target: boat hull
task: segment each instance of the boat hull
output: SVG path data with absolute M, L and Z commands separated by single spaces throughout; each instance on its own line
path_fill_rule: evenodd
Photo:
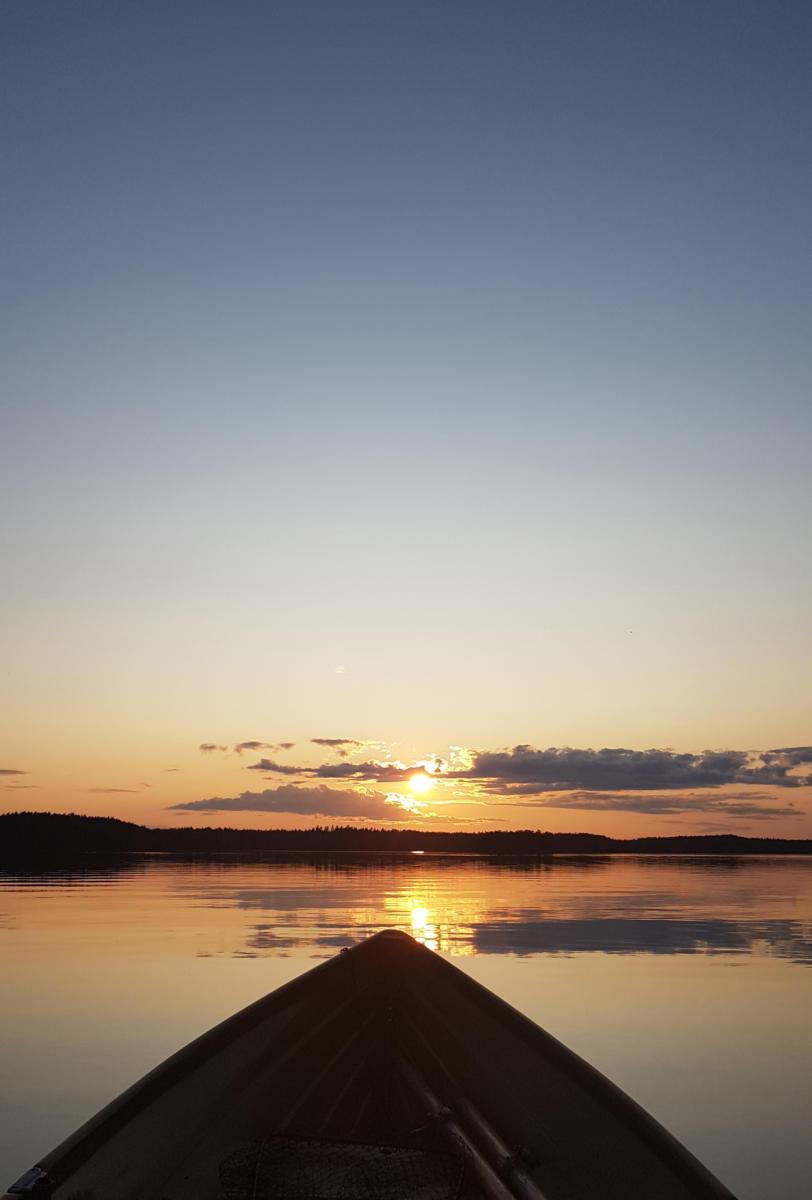
M 28 1192 L 64 1200 L 223 1199 L 223 1168 L 242 1147 L 261 1158 L 280 1138 L 410 1148 L 431 1154 L 462 1147 L 467 1165 L 467 1192 L 497 1200 L 646 1200 L 731 1200 L 731 1193 L 637 1104 L 566 1047 L 447 961 L 398 931 L 384 931 L 312 970 L 240 1012 L 178 1052 L 97 1115 L 38 1164 L 40 1175 Z

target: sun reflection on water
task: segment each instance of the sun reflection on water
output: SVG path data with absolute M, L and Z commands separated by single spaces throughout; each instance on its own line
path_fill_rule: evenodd
M 473 931 L 470 925 L 460 923 L 445 913 L 445 919 L 438 919 L 426 905 L 418 903 L 411 906 L 409 924 L 401 927 L 427 948 L 445 953 L 456 957 L 474 954 Z
M 428 922 L 429 910 L 424 907 L 414 907 L 411 912 L 411 925 L 413 930 L 418 932 L 424 930 Z

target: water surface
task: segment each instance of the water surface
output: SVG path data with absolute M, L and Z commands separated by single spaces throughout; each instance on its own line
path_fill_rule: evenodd
M 603 1071 L 661 1121 L 744 1200 L 807 1200 L 812 1172 L 812 1149 L 807 1143 L 812 1087 L 812 859 L 795 858 L 560 857 L 546 861 L 422 855 L 351 855 L 180 861 L 159 857 L 89 858 L 69 869 L 0 875 L 0 944 L 3 984 L 0 994 L 0 1183 L 8 1183 L 140 1074 L 217 1021 L 327 956 L 385 926 L 406 929 L 513 1004 Z

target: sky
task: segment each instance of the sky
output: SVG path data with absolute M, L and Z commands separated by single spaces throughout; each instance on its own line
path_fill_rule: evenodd
M 301 826 L 332 820 L 419 822 L 436 827 L 587 829 L 616 834 L 722 831 L 812 837 L 810 434 L 812 12 L 806 3 L 390 2 L 12 2 L 0 8 L 0 228 L 0 807 L 103 813 L 145 822 Z

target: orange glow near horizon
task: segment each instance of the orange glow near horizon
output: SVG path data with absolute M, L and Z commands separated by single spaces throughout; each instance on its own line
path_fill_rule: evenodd
M 255 768 L 260 755 L 273 754 L 283 766 L 298 765 L 310 772 L 332 757 L 310 748 L 301 736 L 295 749 L 235 753 L 234 738 L 219 737 L 216 749 L 202 754 L 195 738 L 167 738 L 152 747 L 142 738 L 130 747 L 122 738 L 99 746 L 92 755 L 78 738 L 68 747 L 61 740 L 47 746 L 41 754 L 26 743 L 5 751 L 0 780 L 0 808 L 4 811 L 49 811 L 113 817 L 152 827 L 207 826 L 271 829 L 308 829 L 333 816 L 331 794 L 341 820 L 367 827 L 372 822 L 414 823 L 427 830 L 468 831 L 534 829 L 573 833 L 590 832 L 620 838 L 729 832 L 742 835 L 807 838 L 812 834 L 812 788 L 723 784 L 711 789 L 692 789 L 684 812 L 648 803 L 685 799 L 685 788 L 640 794 L 636 789 L 599 794 L 593 806 L 586 797 L 561 793 L 526 797 L 512 791 L 503 795 L 485 781 L 465 777 L 467 761 L 456 747 L 446 748 L 441 760 L 399 743 L 386 743 L 386 756 L 376 764 L 397 768 L 398 784 L 328 777 L 325 782 L 304 774 L 288 784 L 288 775 L 258 776 Z M 776 806 L 776 815 L 767 821 L 747 812 L 751 795 L 757 807 Z M 317 813 L 303 803 L 315 789 L 324 796 L 326 808 Z M 369 752 L 360 750 L 340 762 L 363 765 Z M 699 804 L 706 799 L 737 806 L 728 812 Z M 202 800 L 224 797 L 223 808 L 207 807 Z M 268 810 L 256 804 L 257 793 L 268 793 Z M 305 795 L 301 809 L 296 805 L 297 792 Z M 233 803 L 246 795 L 245 808 Z M 290 800 L 291 808 L 282 809 L 281 800 Z M 357 794 L 358 817 L 351 807 Z

